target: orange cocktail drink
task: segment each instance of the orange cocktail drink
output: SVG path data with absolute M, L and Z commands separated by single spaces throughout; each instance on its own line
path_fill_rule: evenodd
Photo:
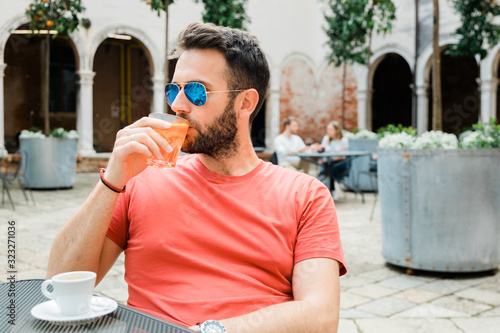
M 149 115 L 149 116 L 167 121 L 171 123 L 171 127 L 165 130 L 153 128 L 154 130 L 164 137 L 172 148 L 172 152 L 169 153 L 163 150 L 161 152 L 163 159 L 158 159 L 153 156 L 149 157 L 147 163 L 148 165 L 161 168 L 174 168 L 176 164 L 181 148 L 186 136 L 189 126 L 189 122 L 182 118 L 168 114 L 160 113 L 154 113 Z

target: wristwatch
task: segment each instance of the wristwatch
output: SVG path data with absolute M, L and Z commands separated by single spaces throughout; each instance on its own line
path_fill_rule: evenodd
M 200 324 L 200 332 L 203 333 L 226 333 L 226 330 L 224 326 L 219 322 L 215 320 L 208 320 Z

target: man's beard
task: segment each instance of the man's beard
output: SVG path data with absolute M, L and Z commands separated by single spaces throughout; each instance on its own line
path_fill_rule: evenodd
M 231 99 L 228 103 L 223 113 L 206 126 L 204 130 L 201 129 L 201 125 L 197 122 L 186 117 L 192 127 L 197 130 L 198 134 L 191 140 L 186 140 L 182 147 L 182 151 L 188 153 L 200 153 L 205 154 L 213 158 L 229 157 L 237 151 L 238 143 L 236 140 L 237 128 L 237 118 L 234 109 L 234 103 L 235 99 Z

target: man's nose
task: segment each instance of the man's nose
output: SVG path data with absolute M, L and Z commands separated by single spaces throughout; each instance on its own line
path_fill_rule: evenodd
M 184 89 L 181 89 L 177 95 L 172 103 L 171 107 L 174 112 L 179 113 L 186 113 L 190 112 L 190 109 L 191 105 L 184 92 Z

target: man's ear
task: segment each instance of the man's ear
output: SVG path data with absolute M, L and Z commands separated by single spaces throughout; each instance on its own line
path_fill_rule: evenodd
M 237 100 L 238 100 L 239 105 L 238 112 L 239 110 L 238 116 L 240 117 L 244 117 L 249 118 L 250 116 L 254 111 L 257 105 L 259 100 L 259 95 L 258 93 L 255 89 L 251 88 L 253 89 L 248 89 L 242 92 Z

